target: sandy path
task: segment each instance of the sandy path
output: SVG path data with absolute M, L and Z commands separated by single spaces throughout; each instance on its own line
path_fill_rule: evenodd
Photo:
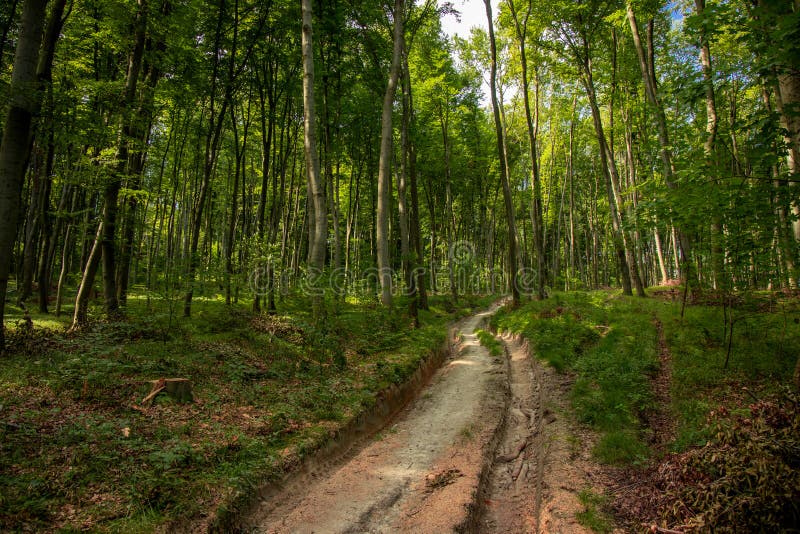
M 465 523 L 469 507 L 474 501 L 483 462 L 504 411 L 505 364 L 501 359 L 491 357 L 486 349 L 479 344 L 475 331 L 496 308 L 468 317 L 458 327 L 462 341 L 457 352 L 448 359 L 421 393 L 377 439 L 365 445 L 343 465 L 318 475 L 303 488 L 283 495 L 274 503 L 264 503 L 264 507 L 275 506 L 271 511 L 262 510 L 253 517 L 261 517 L 252 531 L 273 533 L 412 532 L 449 532 Z

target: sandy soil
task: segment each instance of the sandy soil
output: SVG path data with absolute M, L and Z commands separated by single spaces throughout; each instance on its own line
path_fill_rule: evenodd
M 505 365 L 502 359 L 491 357 L 486 349 L 479 344 L 475 331 L 494 309 L 467 318 L 459 327 L 461 341 L 457 352 L 450 357 L 417 399 L 372 441 L 353 454 L 346 463 L 319 474 L 304 487 L 288 492 L 276 501 L 267 502 L 253 517 L 261 517 L 252 531 L 273 533 L 414 532 L 450 532 L 464 525 L 477 492 L 483 462 L 504 412 Z

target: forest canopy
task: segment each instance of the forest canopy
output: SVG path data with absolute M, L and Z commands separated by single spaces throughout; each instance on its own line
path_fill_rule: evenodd
M 222 294 L 226 300 L 251 299 L 255 310 L 274 310 L 281 296 L 301 292 L 380 300 L 390 307 L 393 295 L 405 294 L 412 310 L 425 306 L 426 292 L 509 291 L 545 298 L 549 290 L 618 286 L 643 296 L 647 286 L 684 283 L 690 291 L 796 290 L 800 233 L 798 183 L 800 140 L 800 6 L 796 0 L 625 0 L 501 0 L 498 13 L 486 5 L 490 31 L 475 28 L 467 39 L 446 36 L 440 19 L 457 15 L 460 4 L 427 0 L 364 1 L 144 0 L 6 0 L 0 13 L 0 318 L 7 299 L 57 314 L 74 301 L 73 330 L 87 324 L 91 300 L 100 295 L 107 316 L 123 313 L 130 294 L 181 302 L 188 317 L 194 297 Z

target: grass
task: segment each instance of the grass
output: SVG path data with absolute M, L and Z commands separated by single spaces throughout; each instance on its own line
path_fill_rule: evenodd
M 765 293 L 757 293 L 752 295 L 733 312 L 735 323 L 728 368 L 724 367 L 728 345 L 724 334 L 730 334 L 724 324 L 722 307 L 716 306 L 689 306 L 682 321 L 677 309 L 665 307 L 660 316 L 664 326 L 665 337 L 673 358 L 673 407 L 678 420 L 678 434 L 673 449 L 677 451 L 705 443 L 709 436 L 706 426 L 707 414 L 721 404 L 737 410 L 759 398 L 777 391 L 780 386 L 790 383 L 800 347 L 800 304 L 795 300 L 778 300 Z
M 608 504 L 609 499 L 604 495 L 596 493 L 587 488 L 578 492 L 578 499 L 585 509 L 576 514 L 576 518 L 581 525 L 595 532 L 603 534 L 613 532 L 613 521 L 610 516 L 605 510 Z
M 571 403 L 577 418 L 599 432 L 600 438 L 593 451 L 596 458 L 605 463 L 626 465 L 641 463 L 651 455 L 644 415 L 656 407 L 650 381 L 659 369 L 656 318 L 661 322 L 672 362 L 671 405 L 667 409 L 677 421 L 677 436 L 671 447 L 675 452 L 704 443 L 709 437 L 707 418 L 710 411 L 721 404 L 743 410 L 748 403 L 790 382 L 800 344 L 800 306 L 796 300 L 783 300 L 770 294 L 754 294 L 741 297 L 733 312 L 735 325 L 728 368 L 724 367 L 728 345 L 722 307 L 713 305 L 688 305 L 684 319 L 680 318 L 680 303 L 656 298 L 644 299 L 625 297 L 614 291 L 556 293 L 549 300 L 528 302 L 516 310 L 502 309 L 491 321 L 496 328 L 526 335 L 538 357 L 560 371 L 575 374 Z
M 572 404 L 577 418 L 599 431 L 601 435 L 594 452 L 597 458 L 607 463 L 629 463 L 643 460 L 647 456 L 639 415 L 652 405 L 652 396 L 647 381 L 657 368 L 656 341 L 655 329 L 649 317 L 640 307 L 640 302 L 633 299 L 609 299 L 610 294 L 602 293 L 555 294 L 550 300 L 529 302 L 515 311 L 503 311 L 493 318 L 495 328 L 521 333 L 529 339 L 537 356 L 561 372 L 572 372 L 577 375 L 572 392 Z
M 501 342 L 497 340 L 493 334 L 484 330 L 480 329 L 475 331 L 480 343 L 488 350 L 491 356 L 496 357 L 503 355 L 503 346 Z
M 13 326 L 21 317 L 20 310 L 10 309 L 9 334 L 10 350 L 0 367 L 0 531 L 90 530 L 104 532 L 151 532 L 177 522 L 189 521 L 225 505 L 286 468 L 330 438 L 345 423 L 374 404 L 378 392 L 409 377 L 428 353 L 445 341 L 447 322 L 489 303 L 491 298 L 463 299 L 454 311 L 442 298 L 433 297 L 430 311 L 420 311 L 423 328 L 412 330 L 408 318 L 399 312 L 387 313 L 375 304 L 347 302 L 331 308 L 323 324 L 313 326 L 305 300 L 288 300 L 281 304 L 281 316 L 253 316 L 245 303 L 229 307 L 214 299 L 197 299 L 192 319 L 178 318 L 169 303 L 130 298 L 126 322 L 95 322 L 78 336 L 63 334 L 70 313 L 57 319 L 33 314 L 34 330 L 28 333 Z M 163 395 L 150 406 L 140 406 L 153 378 L 180 377 L 191 379 L 195 402 L 180 405 Z

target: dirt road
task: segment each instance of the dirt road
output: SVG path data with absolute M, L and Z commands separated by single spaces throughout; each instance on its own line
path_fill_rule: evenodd
M 574 462 L 576 454 L 567 447 L 571 432 L 559 412 L 565 407 L 563 389 L 553 371 L 532 360 L 526 347 L 518 339 L 504 338 L 505 356 L 493 358 L 477 339 L 476 331 L 494 311 L 495 307 L 461 321 L 454 335 L 461 341 L 426 388 L 385 429 L 334 467 L 322 468 L 261 505 L 244 525 L 249 531 L 262 533 L 489 532 L 585 532 L 573 519 L 580 507 L 575 495 L 586 483 L 586 469 Z
M 418 398 L 370 443 L 364 446 L 344 464 L 307 482 L 306 487 L 282 495 L 277 506 L 272 502 L 263 504 L 273 508 L 267 512 L 262 510 L 254 531 L 274 533 L 413 532 L 449 532 L 465 523 L 469 508 L 474 499 L 485 454 L 504 411 L 505 364 L 501 358 L 493 358 L 479 343 L 475 332 L 496 307 L 468 318 L 461 323 L 456 334 L 461 338 L 457 353 L 450 356 Z

